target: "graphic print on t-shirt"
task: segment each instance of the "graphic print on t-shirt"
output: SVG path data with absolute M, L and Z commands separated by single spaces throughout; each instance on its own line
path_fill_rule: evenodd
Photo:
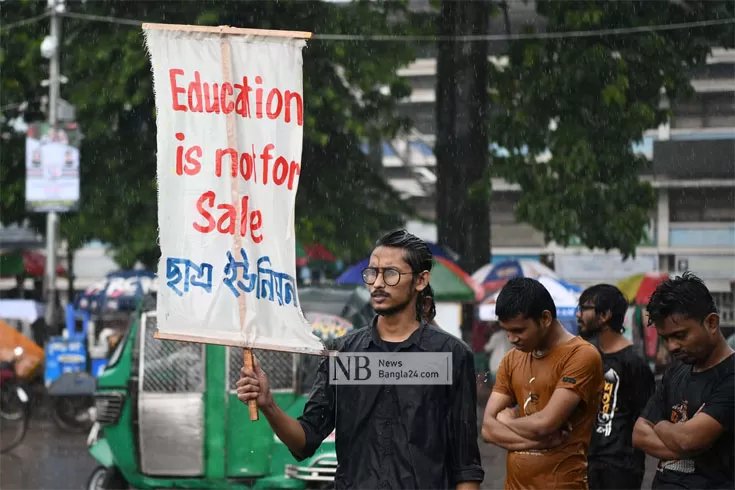
M 536 379 L 536 376 L 530 378 L 528 385 L 529 391 L 528 395 L 525 400 L 523 404 L 523 411 L 525 416 L 528 416 L 538 411 L 539 394 L 533 391 L 534 389 L 533 383 Z
M 672 471 L 689 474 L 694 473 L 695 469 L 695 464 L 693 460 L 689 459 L 685 459 L 683 460 L 672 460 L 666 461 L 660 460 L 658 466 L 658 471 L 662 471 L 665 469 Z M 681 403 L 673 405 L 670 414 L 670 422 L 676 424 L 684 423 L 689 419 L 687 414 L 688 404 L 688 400 L 683 400 Z
M 608 438 L 612 432 L 613 421 L 617 407 L 618 399 L 618 391 L 620 383 L 620 378 L 617 372 L 611 367 L 604 375 L 604 383 L 601 408 L 598 414 L 596 432 L 602 434 Z

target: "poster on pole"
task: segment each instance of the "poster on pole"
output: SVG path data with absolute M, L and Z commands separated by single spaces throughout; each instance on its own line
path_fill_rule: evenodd
M 82 135 L 76 123 L 58 124 L 52 127 L 48 122 L 37 122 L 29 125 L 26 140 L 26 208 L 32 212 L 65 212 L 77 210 L 80 196 L 80 147 Z
M 157 118 L 157 172 L 159 241 L 161 256 L 158 267 L 157 338 L 321 355 L 324 347 L 300 308 L 296 283 L 294 214 L 296 194 L 302 170 L 302 151 L 304 118 L 302 50 L 310 33 L 144 23 L 143 29 L 152 67 Z

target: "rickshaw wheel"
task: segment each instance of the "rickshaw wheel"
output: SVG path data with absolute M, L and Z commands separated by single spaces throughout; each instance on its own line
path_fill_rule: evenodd
M 81 421 L 79 418 L 80 414 L 87 411 L 89 407 L 93 405 L 93 399 L 86 397 L 74 397 L 60 396 L 54 398 L 50 413 L 52 419 L 58 427 L 67 432 L 78 433 L 88 432 L 93 424 L 92 420 L 85 416 Z
M 100 490 L 104 489 L 103 484 L 107 476 L 107 469 L 103 466 L 99 466 L 94 469 L 87 482 L 86 488 L 89 490 Z
M 89 490 L 123 490 L 129 488 L 127 484 L 117 472 L 116 468 L 108 468 L 104 466 L 99 466 L 94 469 L 87 482 L 86 488 Z

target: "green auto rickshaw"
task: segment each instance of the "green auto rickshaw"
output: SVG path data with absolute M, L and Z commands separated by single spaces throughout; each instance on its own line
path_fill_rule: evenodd
M 132 320 L 131 325 L 111 356 L 105 369 L 98 377 L 95 393 L 94 425 L 87 440 L 89 453 L 99 464 L 87 480 L 89 489 L 214 488 L 295 489 L 331 487 L 337 466 L 333 433 L 323 443 L 315 455 L 299 463 L 277 438 L 264 417 L 251 422 L 247 406 L 238 400 L 235 389 L 243 359 L 241 348 L 154 339 L 156 324 L 155 298 L 150 296 Z M 302 310 L 322 338 L 340 336 L 351 330 L 368 324 L 372 313 L 364 288 L 316 287 L 298 291 Z M 277 403 L 292 417 L 302 414 L 320 357 L 256 349 L 254 353 L 267 374 Z

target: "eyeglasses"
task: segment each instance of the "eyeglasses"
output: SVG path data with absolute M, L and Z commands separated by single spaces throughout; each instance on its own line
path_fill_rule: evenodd
M 394 268 L 386 268 L 382 270 L 383 280 L 387 286 L 394 286 L 398 284 L 402 275 L 413 275 L 413 272 L 401 272 Z M 370 267 L 363 269 L 362 274 L 363 281 L 367 284 L 370 285 L 374 284 L 377 279 L 378 275 L 381 271 L 377 268 Z

